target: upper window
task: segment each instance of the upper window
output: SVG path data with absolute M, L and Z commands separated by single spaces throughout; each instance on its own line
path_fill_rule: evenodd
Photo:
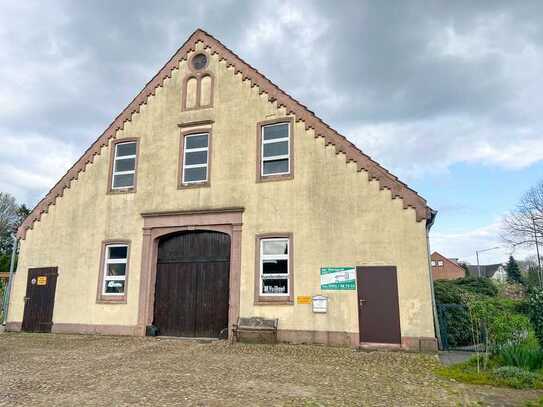
M 204 69 L 207 65 L 208 60 L 207 59 L 207 55 L 202 53 L 201 53 L 194 55 L 191 60 L 191 67 L 195 70 L 199 70 Z
M 209 153 L 209 133 L 198 133 L 198 134 L 185 135 L 183 142 L 182 173 L 182 184 L 187 185 L 189 184 L 204 183 L 208 181 Z
M 276 123 L 262 126 L 261 143 L 261 176 L 281 175 L 290 174 L 290 123 Z
M 436 266 L 436 261 L 434 260 L 432 260 L 431 263 L 432 266 Z
M 102 289 L 102 295 L 107 296 L 124 296 L 126 288 L 125 286 L 126 280 L 128 256 L 128 244 L 109 244 L 105 246 L 105 254 Z
M 119 190 L 133 188 L 135 187 L 136 166 L 137 150 L 137 141 L 129 141 L 127 142 L 119 142 L 115 144 L 114 158 L 112 171 L 111 184 L 111 190 Z
M 271 238 L 260 240 L 260 296 L 287 296 L 290 294 L 289 279 L 289 238 Z
M 437 263 L 438 266 L 443 266 L 444 264 L 442 260 L 438 260 Z

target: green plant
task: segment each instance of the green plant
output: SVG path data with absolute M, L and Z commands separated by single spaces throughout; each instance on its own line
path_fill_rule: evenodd
M 522 278 L 519 266 L 513 256 L 510 256 L 507 264 L 506 267 L 507 278 L 509 282 L 516 283 L 520 283 L 522 282 Z
M 543 368 L 543 351 L 536 345 L 528 343 L 524 343 L 514 346 L 515 345 L 510 345 L 502 347 L 497 355 L 497 359 L 500 365 L 507 366 L 512 366 L 533 371 Z
M 527 313 L 533 326 L 536 336 L 540 344 L 543 348 L 543 289 L 538 288 L 530 290 L 526 303 Z
M 500 380 L 515 388 L 528 388 L 532 387 L 541 379 L 538 375 L 529 371 L 517 367 L 511 366 L 505 366 L 494 369 L 492 372 L 495 377 Z
M 473 327 L 481 327 L 486 332 L 487 344 L 487 349 L 491 351 L 499 351 L 503 346 L 514 345 L 518 345 L 527 339 L 532 329 L 529 319 L 525 316 L 513 312 L 514 306 L 512 302 L 497 299 L 491 300 L 487 300 L 468 296 L 466 300 L 467 301 Z
M 483 295 L 487 296 L 494 297 L 498 294 L 498 289 L 491 279 L 487 278 L 473 277 L 468 277 L 459 279 L 453 281 L 458 287 L 474 294 Z

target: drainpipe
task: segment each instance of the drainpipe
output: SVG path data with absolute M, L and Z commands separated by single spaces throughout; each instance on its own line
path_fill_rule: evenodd
M 11 257 L 10 268 L 7 287 L 4 292 L 3 305 L 3 318 L 2 325 L 6 325 L 9 306 L 10 295 L 13 282 L 13 277 L 15 265 L 15 261 L 18 243 L 18 240 L 15 234 L 13 237 L 13 243 Z
M 437 215 L 437 211 L 430 209 L 430 217 L 426 224 L 426 238 L 428 258 L 428 264 L 429 276 L 431 295 L 432 305 L 434 324 L 434 330 L 438 343 L 438 347 L 441 351 L 443 349 L 441 335 L 439 326 L 439 322 L 435 298 L 433 281 L 431 261 L 431 256 L 429 238 L 429 234 L 430 230 L 434 223 L 435 219 Z

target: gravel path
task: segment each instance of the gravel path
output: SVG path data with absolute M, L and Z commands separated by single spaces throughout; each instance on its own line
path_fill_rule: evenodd
M 201 343 L 174 339 L 5 333 L 0 335 L 0 405 L 127 406 L 137 405 L 242 406 L 340 406 L 497 405 L 522 405 L 525 400 L 541 397 L 543 392 L 503 389 L 486 386 L 469 386 L 436 377 L 431 371 L 440 364 L 435 356 L 395 352 L 359 352 L 348 348 L 296 345 L 230 345 L 224 342 Z

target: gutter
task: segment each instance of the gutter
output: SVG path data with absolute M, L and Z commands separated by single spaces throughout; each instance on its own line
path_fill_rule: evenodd
M 439 350 L 443 350 L 441 335 L 439 327 L 439 322 L 435 297 L 431 261 L 431 257 L 429 237 L 429 232 L 435 221 L 438 211 L 428 208 L 429 212 L 429 216 L 426 223 L 426 237 L 428 260 L 428 268 L 432 305 L 434 325 L 434 332 L 438 342 L 438 346 Z

